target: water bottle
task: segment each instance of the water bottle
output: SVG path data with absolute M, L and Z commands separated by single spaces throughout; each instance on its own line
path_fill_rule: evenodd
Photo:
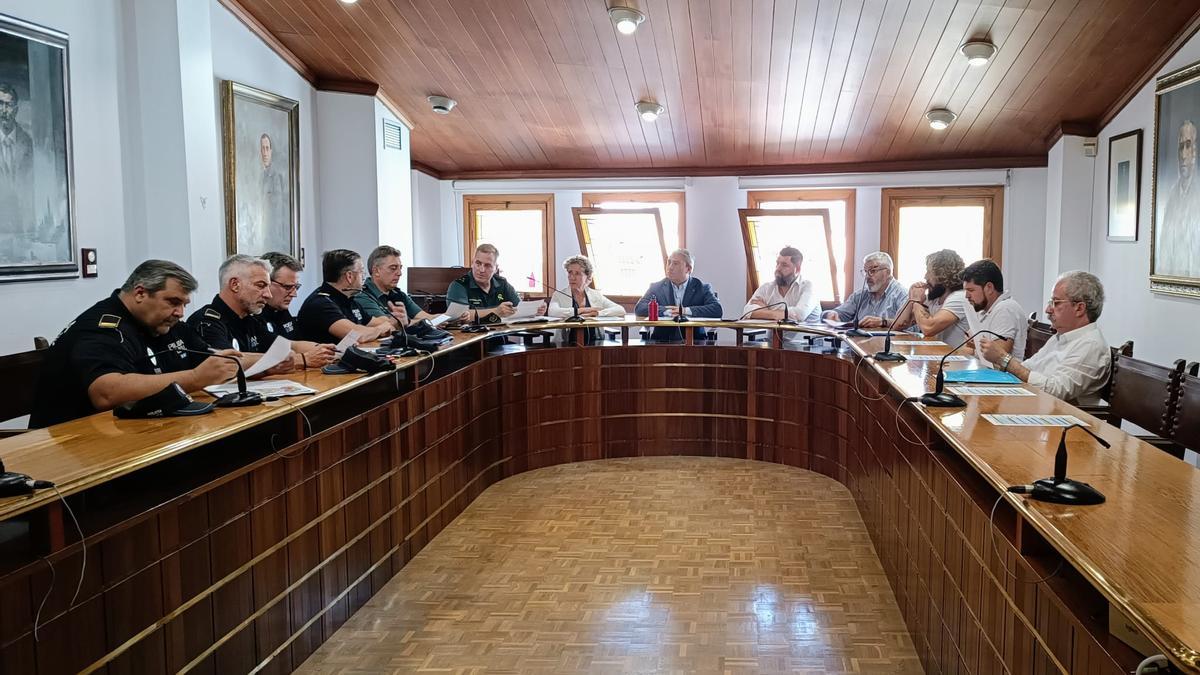
M 648 308 L 648 317 L 650 321 L 658 321 L 659 317 L 659 307 L 655 296 L 652 296 Z

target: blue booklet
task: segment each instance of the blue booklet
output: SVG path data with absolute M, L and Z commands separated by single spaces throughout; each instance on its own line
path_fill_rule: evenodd
M 964 369 L 960 370 L 944 370 L 944 380 L 948 383 L 1006 384 L 1020 384 L 1021 380 L 1011 373 L 990 369 Z

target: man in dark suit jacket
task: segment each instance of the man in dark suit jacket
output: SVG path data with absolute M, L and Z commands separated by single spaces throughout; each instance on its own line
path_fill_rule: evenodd
M 666 278 L 652 284 L 635 307 L 635 315 L 639 317 L 648 316 L 648 306 L 652 296 L 658 301 L 660 318 L 669 318 L 681 314 L 687 317 L 706 318 L 721 318 L 722 308 L 716 295 L 709 284 L 691 276 L 695 261 L 693 256 L 687 249 L 678 249 L 669 255 L 666 267 Z M 654 328 L 650 339 L 657 341 L 678 341 L 684 339 L 680 328 Z M 706 339 L 708 333 L 702 328 L 694 328 L 694 337 L 698 340 Z

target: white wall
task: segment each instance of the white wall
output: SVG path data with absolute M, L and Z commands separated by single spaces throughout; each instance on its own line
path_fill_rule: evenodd
M 1015 298 L 1031 312 L 1044 302 L 1042 275 L 1043 230 L 1046 213 L 1046 168 L 1029 169 L 844 175 L 840 176 L 708 177 L 665 179 L 586 179 L 452 182 L 436 180 L 415 171 L 413 181 L 417 241 L 415 266 L 462 265 L 462 195 L 478 193 L 554 193 L 556 260 L 579 252 L 571 208 L 581 206 L 583 192 L 684 189 L 686 202 L 686 238 L 688 247 L 697 257 L 696 276 L 711 284 L 721 298 L 727 316 L 736 316 L 746 300 L 746 267 L 737 209 L 746 207 L 749 190 L 828 187 L 856 188 L 856 213 L 854 264 L 879 246 L 882 188 L 924 185 L 970 185 L 1010 183 L 1006 191 L 1003 269 Z M 565 285 L 565 274 L 558 269 L 557 285 Z
M 374 102 L 375 113 L 374 132 L 376 136 L 376 166 L 378 202 L 378 234 L 377 243 L 385 243 L 400 249 L 406 261 L 411 261 L 414 246 L 411 171 L 410 155 L 409 151 L 411 140 L 407 127 L 376 98 Z M 399 126 L 401 131 L 401 149 L 384 149 L 383 144 L 383 125 L 384 119 Z M 407 277 L 401 277 L 400 285 L 407 289 Z M 365 256 L 369 251 L 359 251 Z
M 70 96 L 73 104 L 72 125 L 74 152 L 76 247 L 97 247 L 100 260 L 100 277 L 93 279 L 78 279 L 0 284 L 0 315 L 8 319 L 0 322 L 0 354 L 32 349 L 32 336 L 54 337 L 77 313 L 120 285 L 127 273 L 124 191 L 119 95 L 121 88 L 118 76 L 123 57 L 123 31 L 119 0 L 0 0 L 0 12 L 70 34 Z
M 1128 339 L 1135 340 L 1135 357 L 1165 364 L 1182 357 L 1190 361 L 1200 360 L 1200 349 L 1192 329 L 1200 324 L 1200 301 L 1150 293 L 1149 274 L 1151 232 L 1151 181 L 1153 172 L 1154 114 L 1154 82 L 1150 81 L 1100 134 L 1091 205 L 1091 227 L 1092 271 L 1105 283 L 1106 305 L 1099 323 L 1109 342 L 1118 343 Z M 1108 242 L 1107 237 L 1107 176 L 1109 138 L 1134 129 L 1143 129 L 1142 179 L 1138 238 L 1137 242 Z M 1157 76 L 1200 60 L 1200 38 L 1193 38 L 1172 58 Z

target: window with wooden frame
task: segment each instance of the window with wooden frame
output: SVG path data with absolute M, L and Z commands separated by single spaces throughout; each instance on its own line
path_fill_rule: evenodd
M 748 208 L 753 209 L 828 209 L 830 218 L 831 239 L 835 260 L 835 294 L 826 301 L 841 300 L 853 292 L 857 265 L 853 259 L 856 221 L 856 191 L 852 189 L 797 189 L 787 190 L 748 191 Z M 806 267 L 802 267 L 802 276 L 808 276 Z M 801 249 L 807 258 L 811 252 Z
M 661 211 L 656 208 L 632 209 L 583 208 L 572 209 L 581 252 L 591 260 L 594 266 L 593 285 L 616 302 L 625 303 L 638 300 L 650 283 L 662 277 L 668 251 L 664 238 Z
M 923 280 L 925 273 L 925 256 L 935 251 L 948 248 L 956 251 L 967 265 L 982 258 L 989 258 L 1001 266 L 1004 186 L 966 187 L 916 188 L 891 188 L 882 190 L 880 248 L 890 254 L 895 262 L 894 276 L 906 285 Z
M 762 284 L 773 279 L 776 261 L 780 250 L 787 246 L 798 248 L 804 256 L 802 267 L 803 277 L 811 281 L 817 300 L 832 301 L 836 296 L 837 278 L 835 253 L 832 245 L 833 237 L 829 209 L 738 209 L 749 273 L 747 284 L 748 298 Z
M 468 268 L 472 265 L 474 252 L 478 244 L 489 243 L 496 246 L 500 253 L 497 265 L 502 275 L 520 293 L 545 294 L 548 281 L 554 278 L 554 203 L 552 194 L 528 194 L 524 195 L 464 195 L 464 261 Z
M 632 210 L 654 208 L 659 210 L 664 242 L 668 253 L 676 249 L 686 247 L 685 226 L 685 193 L 681 191 L 670 191 L 666 192 L 596 192 L 583 194 L 582 206 L 586 208 Z

